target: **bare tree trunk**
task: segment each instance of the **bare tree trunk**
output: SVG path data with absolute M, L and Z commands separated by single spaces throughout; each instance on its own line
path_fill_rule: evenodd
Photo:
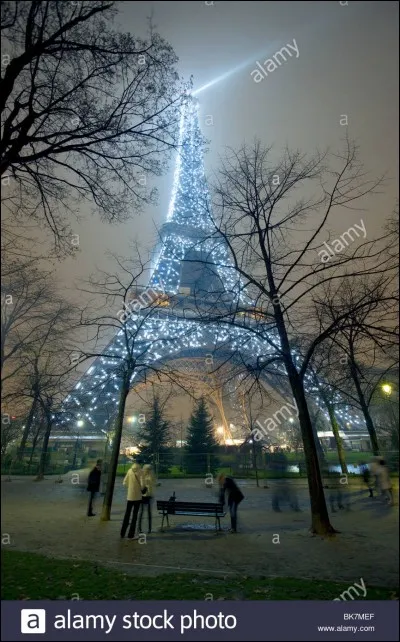
M 117 471 L 121 440 L 122 434 L 126 400 L 129 393 L 129 388 L 131 372 L 124 373 L 119 402 L 118 414 L 115 423 L 114 437 L 111 456 L 106 489 L 103 504 L 101 518 L 102 521 L 110 521 L 111 517 L 111 511 L 116 475 Z
M 275 318 L 285 360 L 285 366 L 293 395 L 297 405 L 298 415 L 302 436 L 310 497 L 311 511 L 312 517 L 311 532 L 322 535 L 329 535 L 336 532 L 330 523 L 325 497 L 319 463 L 313 427 L 307 403 L 304 387 L 304 383 L 293 362 L 290 343 L 288 337 L 282 312 L 278 304 L 275 308 Z
M 324 465 L 326 462 L 325 453 L 322 446 L 320 439 L 318 435 L 317 424 L 318 413 L 312 412 L 312 405 L 309 409 L 313 430 L 314 438 L 316 445 L 319 461 Z M 297 453 L 298 447 L 295 452 Z
M 353 379 L 356 389 L 360 404 L 364 417 L 367 429 L 370 437 L 371 443 L 371 447 L 374 455 L 376 456 L 380 454 L 380 451 L 376 432 L 372 418 L 370 414 L 367 402 L 365 398 L 359 378 L 356 363 L 352 357 L 350 364 L 351 375 Z
M 254 439 L 252 439 L 252 449 L 253 463 L 253 467 L 255 471 L 256 479 L 256 486 L 259 487 L 258 469 L 257 466 L 257 455 L 255 446 Z
M 289 372 L 289 378 L 293 394 L 297 405 L 299 416 L 299 421 L 302 433 L 310 497 L 312 519 L 311 532 L 322 535 L 332 534 L 336 532 L 330 523 L 323 487 L 313 429 L 311 420 L 308 409 L 303 382 L 293 366 Z
M 106 444 L 104 449 L 102 469 L 101 482 L 101 486 L 100 491 L 101 495 L 105 495 L 109 473 L 108 453 L 109 439 L 109 432 L 107 432 Z
M 33 438 L 32 443 L 32 449 L 28 465 L 28 470 L 29 470 L 32 463 L 33 456 L 36 448 L 37 443 L 39 438 L 40 432 L 40 425 L 39 425 Z
M 346 465 L 345 457 L 342 440 L 339 433 L 339 425 L 335 415 L 334 409 L 331 403 L 323 397 L 323 399 L 328 412 L 332 429 L 335 439 L 339 460 L 341 468 L 343 474 L 348 474 L 347 463 Z
M 37 407 L 38 398 L 36 393 L 33 398 L 30 410 L 27 419 L 21 441 L 20 445 L 17 452 L 17 461 L 22 461 L 27 441 L 33 421 L 35 412 Z
M 40 481 L 44 479 L 45 467 L 47 454 L 50 435 L 52 427 L 52 423 L 51 414 L 47 408 L 45 412 L 46 418 L 46 429 L 44 434 L 42 447 L 38 473 L 36 481 Z

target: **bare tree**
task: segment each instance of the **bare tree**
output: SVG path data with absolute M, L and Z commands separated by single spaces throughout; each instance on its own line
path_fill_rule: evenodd
M 120 221 L 152 197 L 152 192 L 143 188 L 151 176 L 160 174 L 164 169 L 165 153 L 175 145 L 180 98 L 177 89 L 176 56 L 171 47 L 150 25 L 147 39 L 136 38 L 113 27 L 119 3 L 105 0 L 62 2 L 32 0 L 27 2 L 7 1 L 1 3 L 1 27 L 4 46 L 1 86 L 2 137 L 0 147 L 0 164 L 4 195 L 4 208 L 20 220 L 22 215 L 46 225 L 59 251 L 72 250 L 67 216 L 76 213 L 84 200 L 107 221 Z
M 21 420 L 17 420 L 16 416 L 12 416 L 8 413 L 2 411 L 1 416 L 1 456 L 3 457 L 6 453 L 10 445 L 17 440 L 21 433 Z
M 1 224 L 1 269 L 2 279 L 8 279 L 17 274 L 22 270 L 39 266 L 39 261 L 50 257 L 47 251 L 46 258 L 43 249 L 43 245 L 35 234 L 34 226 L 23 225 L 10 216 L 2 215 Z
M 55 417 L 54 413 L 57 401 L 61 402 L 60 395 L 61 390 L 57 386 L 57 391 L 53 386 L 51 390 L 47 389 L 43 390 L 40 396 L 39 401 L 41 406 L 44 423 L 42 445 L 37 476 L 35 481 L 40 481 L 44 479 L 45 470 L 46 468 L 48 448 L 51 432 L 55 422 Z M 54 380 L 52 381 L 58 386 L 59 382 L 60 381 Z
M 321 315 L 327 317 L 329 323 L 336 323 L 336 330 L 331 339 L 341 352 L 342 370 L 347 376 L 347 386 L 337 381 L 335 386 L 342 396 L 361 409 L 370 438 L 372 449 L 375 455 L 379 454 L 379 444 L 370 408 L 378 385 L 383 381 L 385 376 L 398 362 L 398 342 L 396 276 L 391 269 L 386 273 L 374 278 L 362 276 L 346 281 L 338 287 L 325 287 L 324 295 L 316 302 Z M 336 322 L 344 317 L 346 321 Z M 352 385 L 348 385 L 349 380 Z
M 71 338 L 70 333 L 76 309 L 69 303 L 59 298 L 53 300 L 44 312 L 47 322 L 45 326 L 41 327 L 41 331 L 35 342 L 24 349 L 24 367 L 20 377 L 17 395 L 29 400 L 30 406 L 17 455 L 17 460 L 22 460 L 24 455 L 27 440 L 34 425 L 34 419 L 39 407 L 43 410 L 46 421 L 47 408 L 54 404 L 55 390 L 54 376 L 57 384 L 61 384 L 61 380 L 70 372 L 70 364 L 68 342 Z
M 316 396 L 318 396 L 319 406 L 324 408 L 329 418 L 336 445 L 339 461 L 343 475 L 348 473 L 342 440 L 339 432 L 341 427 L 336 412 L 338 407 L 343 407 L 346 397 L 338 391 L 346 388 L 346 380 L 348 383 L 348 377 L 343 367 L 345 357 L 337 348 L 335 344 L 331 342 L 325 342 L 318 346 L 309 365 L 309 371 L 311 375 L 311 379 Z
M 259 319 L 245 325 L 235 309 L 234 323 L 258 334 L 274 352 L 258 363 L 258 370 L 269 367 L 272 362 L 283 364 L 298 409 L 307 469 L 312 518 L 311 531 L 321 534 L 334 533 L 327 511 L 312 424 L 306 396 L 308 366 L 317 346 L 329 337 L 344 318 L 344 314 L 323 325 L 310 318 L 309 309 L 313 298 L 326 282 L 344 280 L 347 267 L 349 279 L 354 272 L 376 273 L 387 268 L 387 257 L 382 255 L 382 244 L 362 238 L 352 244 L 347 236 L 339 252 L 325 256 L 323 242 L 331 240 L 330 223 L 334 214 L 341 208 L 352 208 L 367 194 L 374 192 L 382 181 L 369 179 L 357 157 L 355 147 L 346 140 L 344 151 L 333 157 L 329 168 L 327 154 L 310 157 L 287 150 L 279 162 L 273 162 L 271 149 L 265 148 L 257 141 L 251 149 L 244 145 L 238 152 L 230 151 L 222 164 L 215 190 L 214 221 L 216 235 L 223 238 L 229 249 L 235 269 L 242 279 L 243 287 L 250 289 Z M 293 349 L 295 338 L 304 335 L 313 337 L 302 359 Z M 219 315 L 219 323 L 232 323 L 232 312 Z M 301 188 L 303 196 L 297 196 Z
M 149 267 L 147 262 L 143 262 L 138 252 L 137 258 L 128 260 L 112 254 L 116 264 L 116 273 L 101 271 L 89 280 L 89 284 L 80 290 L 96 296 L 97 302 L 92 311 L 88 311 L 82 316 L 81 325 L 90 331 L 87 345 L 94 346 L 84 350 L 80 349 L 80 361 L 95 358 L 92 368 L 102 364 L 105 359 L 108 363 L 106 380 L 100 380 L 98 388 L 93 384 L 82 383 L 89 388 L 88 393 L 98 395 L 103 404 L 108 400 L 104 396 L 107 385 L 111 386 L 112 394 L 115 400 L 114 410 L 113 439 L 109 470 L 101 518 L 105 522 L 110 518 L 122 434 L 127 397 L 135 381 L 147 381 L 148 377 L 172 375 L 167 366 L 158 366 L 155 356 L 163 344 L 163 340 L 151 326 L 151 322 L 160 314 L 159 301 L 154 290 L 143 292 L 141 303 L 137 300 L 132 310 L 132 292 L 137 292 L 140 283 Z
M 49 272 L 45 272 L 22 257 L 15 259 L 8 253 L 4 264 L 6 268 L 2 281 L 1 340 L 1 381 L 3 400 L 8 400 L 14 404 L 24 402 L 26 409 L 26 419 L 17 458 L 22 459 L 27 439 L 32 427 L 39 405 L 43 379 L 49 377 L 45 367 L 52 353 L 60 351 L 60 340 L 64 341 L 64 351 L 67 334 L 70 330 L 75 307 L 57 295 L 55 284 Z
M 46 335 L 48 328 L 48 318 L 47 314 L 52 305 L 55 295 L 55 289 L 49 273 L 28 265 L 21 265 L 19 270 L 14 262 L 15 271 L 8 272 L 2 280 L 1 335 L 1 347 L 0 351 L 1 367 L 1 389 L 3 393 L 4 384 L 9 384 L 11 380 L 20 374 L 26 363 L 26 354 L 36 343 L 41 336 Z

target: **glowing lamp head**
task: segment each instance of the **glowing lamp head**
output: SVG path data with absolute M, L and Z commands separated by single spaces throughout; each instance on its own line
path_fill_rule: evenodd
M 77 426 L 79 427 L 83 427 L 84 425 L 84 421 L 82 420 L 78 420 L 77 422 Z
M 382 385 L 382 390 L 385 394 L 390 395 L 392 392 L 392 386 L 389 384 L 387 383 Z

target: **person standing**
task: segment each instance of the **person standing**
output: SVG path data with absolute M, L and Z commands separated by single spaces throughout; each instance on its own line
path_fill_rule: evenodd
M 137 520 L 142 498 L 142 488 L 141 469 L 139 464 L 134 463 L 127 473 L 123 481 L 123 485 L 127 487 L 127 502 L 126 509 L 120 533 L 121 538 L 124 538 L 129 525 L 131 514 L 132 512 L 132 520 L 129 528 L 128 539 L 139 539 L 135 535 Z
M 142 533 L 142 528 L 143 514 L 145 510 L 145 507 L 147 507 L 148 524 L 148 533 L 151 534 L 152 520 L 152 515 L 151 510 L 154 491 L 155 481 L 151 465 L 149 464 L 144 464 L 142 471 L 142 500 L 140 508 L 139 519 L 139 532 Z
M 220 501 L 224 506 L 225 502 L 225 493 L 228 493 L 228 505 L 230 513 L 231 523 L 230 533 L 237 533 L 237 510 L 240 503 L 244 498 L 243 494 L 232 478 L 222 473 L 219 475 L 218 479 L 220 486 Z
M 91 471 L 89 475 L 88 480 L 87 491 L 90 493 L 87 514 L 88 518 L 89 517 L 95 516 L 93 509 L 94 498 L 100 489 L 101 469 L 102 460 L 98 459 L 94 467 Z

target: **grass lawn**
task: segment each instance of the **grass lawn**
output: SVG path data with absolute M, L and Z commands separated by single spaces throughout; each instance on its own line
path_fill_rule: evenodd
M 123 600 L 203 600 L 207 599 L 276 600 L 332 600 L 348 589 L 349 584 L 300 579 L 233 576 L 209 577 L 203 574 L 167 574 L 154 577 L 148 577 L 126 574 L 99 566 L 91 562 L 54 559 L 35 554 L 15 551 L 7 551 L 3 549 L 2 564 L 2 599 L 9 600 L 46 599 Z M 367 600 L 398 599 L 398 593 L 390 589 L 368 587 Z

